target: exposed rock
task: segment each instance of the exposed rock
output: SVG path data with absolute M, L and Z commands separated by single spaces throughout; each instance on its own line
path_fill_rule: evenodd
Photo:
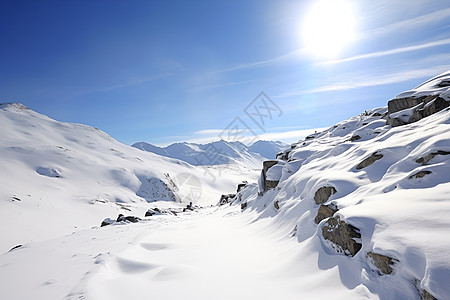
M 354 256 L 358 253 L 362 246 L 362 244 L 358 242 L 361 238 L 361 234 L 359 233 L 359 229 L 345 222 L 340 220 L 339 215 L 328 219 L 322 228 L 322 234 L 323 238 L 331 242 L 333 247 L 338 253 L 342 253 L 346 255 Z
M 321 204 L 327 202 L 330 196 L 336 193 L 337 191 L 334 187 L 330 186 L 325 186 L 320 188 L 315 192 L 314 199 L 316 204 Z
M 246 208 L 247 208 L 247 203 L 246 202 L 241 204 L 241 208 L 242 210 Z
M 450 106 L 450 102 L 442 98 L 438 95 L 427 95 L 429 96 L 417 97 L 409 97 L 390 100 L 388 103 L 388 110 L 389 116 L 387 120 L 387 124 L 393 127 L 399 126 L 412 123 L 429 116 L 446 108 Z M 414 108 L 411 115 L 411 112 L 406 113 L 399 116 L 392 117 L 391 114 L 405 110 L 410 109 Z
M 156 215 L 169 214 L 177 215 L 177 213 L 179 213 L 174 210 L 163 210 L 156 207 L 154 208 L 152 208 L 148 209 L 146 213 L 145 212 L 145 217 Z
M 376 161 L 382 158 L 383 156 L 382 154 L 378 154 L 378 152 L 375 152 L 370 156 L 362 161 L 362 162 L 357 165 L 356 169 L 359 170 L 371 165 L 372 164 Z
M 416 178 L 423 178 L 425 175 L 433 173 L 430 171 L 424 170 L 426 171 L 420 171 L 410 176 L 409 175 L 409 179 Z
M 334 214 L 334 213 L 338 211 L 338 209 L 335 204 L 324 205 L 322 204 L 319 208 L 317 214 L 315 218 L 315 223 L 318 224 L 323 220 L 333 216 Z
M 405 109 L 411 108 L 423 103 L 427 104 L 438 97 L 437 95 L 429 95 L 427 96 L 420 97 L 416 97 L 396 98 L 389 101 L 388 102 L 388 114 L 390 114 L 401 111 Z
M 414 279 L 414 284 L 421 300 L 439 300 L 431 294 L 431 293 L 426 290 L 422 288 L 421 289 L 420 280 L 416 279 Z
M 110 225 L 116 222 L 115 221 L 115 220 L 108 218 L 107 218 L 103 220 L 101 224 L 101 227 Z
M 279 182 L 279 181 L 266 180 L 265 183 L 265 191 L 269 190 L 270 189 L 276 188 Z
M 377 116 L 381 117 L 383 115 L 377 112 L 376 112 L 372 114 L 373 117 L 377 117 Z
M 438 150 L 437 152 L 433 152 L 423 157 L 418 158 L 416 161 L 416 163 L 418 163 L 424 165 L 426 164 L 436 156 L 439 155 L 450 155 L 450 152 L 446 151 Z
M 393 268 L 392 267 L 398 260 L 394 258 L 376 253 L 372 252 L 368 252 L 366 256 L 366 257 L 376 268 L 379 275 L 391 274 L 393 272 Z
M 290 151 L 284 151 L 286 152 L 281 152 L 276 155 L 276 158 L 282 160 L 287 161 L 289 158 L 289 154 L 292 152 Z M 295 147 L 297 145 L 294 145 L 294 149 Z
M 137 217 L 133 216 L 124 216 L 123 214 L 119 214 L 118 219 L 117 217 L 116 222 L 130 222 L 135 223 L 141 221 L 141 219 Z
M 278 185 L 279 181 L 271 180 L 267 180 L 267 171 L 272 167 L 278 163 L 278 161 L 274 160 L 270 160 L 268 161 L 264 161 L 263 164 L 263 169 L 262 173 L 263 179 L 264 191 L 275 188 Z
M 224 194 L 222 195 L 221 196 L 221 197 L 219 201 L 219 206 L 227 204 L 231 202 L 236 196 L 236 194 Z M 238 189 L 239 191 L 239 188 Z
M 239 193 L 243 188 L 247 186 L 248 182 L 246 181 L 241 182 L 243 183 L 238 184 L 237 189 L 237 193 Z
M 275 209 L 279 210 L 280 209 L 279 202 L 277 199 L 274 203 L 274 205 Z
M 351 142 L 357 141 L 357 140 L 361 139 L 361 136 L 357 135 L 353 135 L 350 139 Z
M 12 201 L 21 201 L 21 199 L 15 196 L 13 196 L 12 199 Z

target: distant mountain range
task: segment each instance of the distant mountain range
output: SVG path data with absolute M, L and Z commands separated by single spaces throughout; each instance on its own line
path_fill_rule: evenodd
M 141 150 L 151 152 L 163 156 L 182 160 L 193 165 L 212 165 L 229 164 L 235 162 L 241 162 L 247 160 L 256 160 L 260 161 L 268 159 L 275 159 L 277 153 L 279 153 L 289 147 L 289 145 L 278 141 L 257 141 L 248 147 L 239 141 L 231 142 L 222 140 L 205 144 L 188 143 L 186 142 L 172 144 L 166 147 L 160 147 L 144 142 L 137 142 L 131 146 Z

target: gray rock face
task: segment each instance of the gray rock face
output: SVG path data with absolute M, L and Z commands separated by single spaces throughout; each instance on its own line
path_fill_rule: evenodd
M 438 150 L 437 152 L 433 152 L 423 157 L 421 157 L 416 160 L 416 164 L 417 163 L 424 165 L 426 164 L 434 158 L 435 156 L 440 155 L 450 155 L 450 152 L 446 151 Z
M 331 217 L 335 214 L 334 213 L 338 211 L 338 209 L 334 204 L 324 205 L 323 204 L 319 207 L 318 212 L 315 218 L 315 223 L 318 224 L 323 220 Z
M 356 141 L 362 138 L 361 137 L 360 135 L 353 135 L 350 139 L 351 143 L 352 142 Z
M 378 274 L 381 275 L 391 274 L 393 272 L 393 268 L 391 267 L 399 260 L 390 257 L 372 252 L 368 252 L 366 256 L 366 257 L 377 269 Z
M 359 229 L 345 222 L 340 220 L 339 216 L 329 218 L 322 228 L 322 235 L 324 239 L 329 240 L 333 244 L 333 248 L 338 252 L 352 257 L 358 253 L 362 246 L 362 245 L 359 241 L 362 235 L 359 233 Z
M 270 160 L 268 161 L 264 161 L 263 164 L 263 170 L 262 174 L 263 178 L 264 191 L 274 188 L 278 185 L 279 181 L 277 181 L 267 180 L 267 171 L 272 167 L 278 163 L 278 161 L 274 160 Z
M 411 108 L 416 106 L 422 103 L 428 103 L 433 100 L 437 98 L 439 96 L 433 95 L 427 95 L 429 96 L 418 97 L 414 97 L 398 98 L 388 101 L 388 114 L 390 114 L 401 111 L 405 109 Z
M 362 161 L 362 162 L 357 165 L 356 169 L 359 170 L 371 165 L 372 164 L 376 161 L 382 158 L 383 156 L 382 154 L 378 154 L 378 152 L 375 152 L 370 156 Z
M 235 200 L 236 194 L 222 194 L 218 204 L 219 206 L 224 205 L 231 202 L 234 198 Z
M 237 189 L 237 193 L 238 193 L 249 184 L 247 183 L 249 182 L 245 181 L 241 182 L 243 183 L 238 184 Z
M 426 171 L 420 171 L 410 176 L 409 175 L 409 179 L 416 178 L 423 178 L 425 175 L 433 173 L 430 171 L 424 170 Z
M 279 202 L 277 199 L 274 203 L 274 208 L 278 210 L 280 209 Z
M 322 187 L 317 190 L 314 196 L 315 203 L 318 204 L 322 204 L 328 201 L 329 197 L 337 192 L 337 191 L 334 187 L 328 186 L 330 187 Z
M 421 300 L 439 300 L 431 294 L 431 293 L 426 290 L 422 288 L 421 289 L 420 280 L 416 279 L 414 279 L 415 286 Z
M 394 127 L 412 123 L 429 116 L 446 108 L 450 106 L 450 102 L 442 98 L 438 95 L 427 95 L 429 96 L 415 97 L 409 97 L 390 100 L 388 103 L 388 114 L 387 125 Z M 392 114 L 396 113 L 406 109 L 415 108 L 411 116 L 406 115 L 407 119 L 403 118 L 395 117 L 391 117 L 391 113 Z

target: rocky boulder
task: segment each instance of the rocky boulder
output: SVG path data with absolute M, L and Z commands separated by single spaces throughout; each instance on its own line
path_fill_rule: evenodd
M 315 192 L 314 199 L 316 204 L 321 204 L 327 202 L 331 195 L 335 194 L 338 191 L 334 188 L 336 187 L 329 186 L 325 186 L 320 188 Z
M 322 235 L 324 239 L 329 241 L 334 249 L 338 252 L 352 257 L 358 253 L 362 246 L 360 242 L 361 238 L 360 230 L 357 228 L 339 219 L 339 215 L 328 219 L 322 228 Z
M 356 166 L 356 169 L 359 170 L 369 166 L 375 162 L 376 161 L 382 158 L 383 156 L 382 154 L 378 154 L 378 152 L 376 152 L 372 154 L 372 155 L 365 159 Z
M 399 261 L 397 259 L 384 255 L 372 252 L 368 252 L 366 256 L 371 266 L 375 267 L 375 268 L 379 275 L 385 275 L 390 274 L 394 271 L 393 270 L 392 266 Z
M 418 178 L 423 178 L 425 175 L 433 173 L 430 171 L 424 170 L 426 171 L 420 171 L 410 176 L 409 175 L 409 179 Z
M 388 102 L 388 114 L 387 125 L 394 127 L 412 123 L 438 112 L 450 106 L 450 102 L 439 96 L 439 94 L 432 94 L 419 97 L 414 96 L 402 98 L 397 98 L 393 99 Z
M 337 206 L 333 204 L 325 205 L 324 206 L 323 204 L 319 207 L 318 212 L 314 220 L 316 224 L 318 224 L 323 220 L 329 218 L 333 216 L 335 212 L 339 211 L 338 210 Z
M 268 178 L 267 176 L 269 169 L 278 164 L 279 161 L 275 160 L 268 160 L 270 161 L 265 161 L 263 162 L 262 179 L 263 187 L 264 191 L 275 188 L 278 185 L 279 181 L 280 180 L 273 180 L 272 178 Z
M 224 205 L 230 203 L 234 198 L 235 200 L 236 195 L 237 194 L 222 194 L 218 204 L 219 206 Z
M 418 158 L 416 161 L 416 163 L 418 163 L 424 165 L 428 163 L 430 161 L 435 157 L 438 155 L 450 155 L 450 152 L 448 151 L 439 150 L 435 152 L 433 152 L 423 157 Z
M 243 183 L 238 184 L 237 189 L 237 193 L 238 193 L 249 184 L 247 183 L 249 182 L 245 181 L 241 182 Z

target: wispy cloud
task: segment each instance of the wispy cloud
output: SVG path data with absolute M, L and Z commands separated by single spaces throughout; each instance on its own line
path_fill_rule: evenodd
M 220 88 L 246 84 L 252 82 L 256 81 L 254 80 L 247 80 L 243 81 L 230 82 L 215 84 L 211 85 L 207 85 L 191 89 L 188 91 L 199 91 L 203 90 Z
M 414 70 L 407 70 L 400 72 L 388 74 L 384 74 L 375 76 L 368 76 L 362 77 L 355 74 L 353 78 L 346 81 L 344 81 L 322 86 L 314 89 L 302 90 L 295 90 L 273 97 L 274 98 L 285 98 L 302 95 L 338 91 L 342 91 L 356 89 L 365 87 L 369 87 L 392 84 L 422 78 L 434 76 L 450 69 L 450 65 L 440 65 L 424 69 Z
M 381 27 L 368 31 L 364 32 L 360 34 L 359 38 L 375 38 L 392 33 L 397 31 L 406 30 L 414 28 L 418 28 L 420 26 L 424 26 L 431 23 L 438 22 L 445 19 L 450 17 L 450 8 L 447 8 L 412 18 Z
M 390 55 L 402 53 L 419 50 L 434 47 L 445 45 L 450 45 L 450 38 L 431 42 L 410 46 L 397 48 L 383 51 L 379 51 L 360 55 L 355 56 L 341 59 L 325 61 L 324 64 L 334 64 L 352 61 L 372 58 Z
M 269 58 L 269 59 L 246 63 L 241 64 L 219 70 L 213 72 L 214 74 L 221 73 L 236 71 L 246 69 L 256 68 L 281 62 L 297 57 L 301 56 L 307 50 L 303 49 L 299 49 L 290 52 L 286 54 L 273 58 Z
M 144 77 L 137 79 L 136 79 L 119 84 L 101 87 L 83 91 L 77 93 L 71 96 L 74 97 L 93 93 L 104 92 L 112 91 L 113 90 L 123 88 L 140 84 L 142 84 L 153 81 L 159 79 L 165 78 L 173 75 L 173 73 L 162 73 L 164 74 L 153 75 L 155 76 Z

